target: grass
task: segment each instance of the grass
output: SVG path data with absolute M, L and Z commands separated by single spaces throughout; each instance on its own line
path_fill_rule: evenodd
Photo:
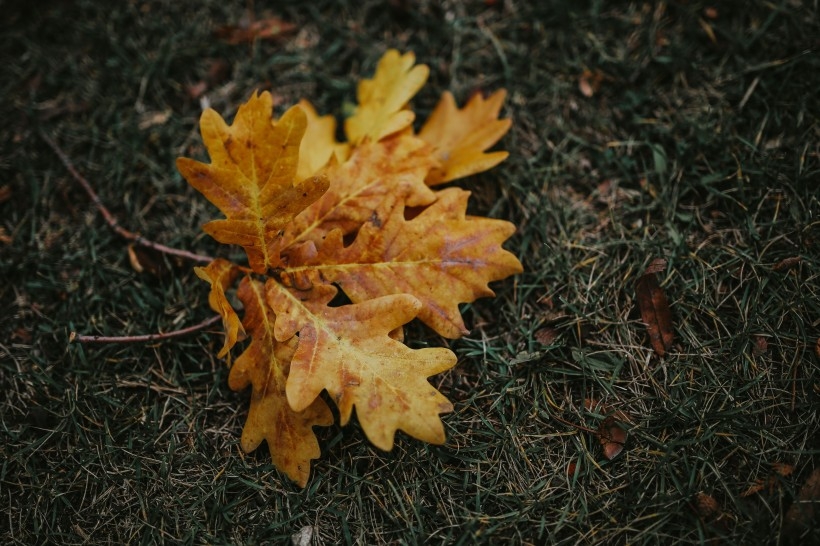
M 315 543 L 502 544 L 808 543 L 819 540 L 817 521 L 807 537 L 783 526 L 785 513 L 820 459 L 820 376 L 814 346 L 820 334 L 820 16 L 816 2 L 446 2 L 313 2 L 276 11 L 298 30 L 279 41 L 233 46 L 212 38 L 213 27 L 241 20 L 245 6 L 216 2 L 77 2 L 8 3 L 0 30 L 0 181 L 1 193 L 0 294 L 0 435 L 0 537 L 9 544 L 156 543 L 285 543 L 307 525 Z M 275 471 L 264 448 L 246 456 L 237 447 L 249 395 L 227 389 L 227 367 L 213 356 L 222 342 L 215 330 L 167 343 L 94 347 L 67 344 L 70 331 L 119 335 L 175 330 L 208 318 L 207 290 L 186 265 L 168 262 L 161 277 L 134 273 L 123 242 L 109 228 L 37 133 L 44 130 L 62 145 L 125 226 L 171 246 L 213 254 L 217 247 L 199 228 L 216 213 L 173 169 L 175 156 L 202 154 L 196 124 L 201 108 L 186 86 L 210 78 L 210 105 L 229 117 L 255 88 L 272 89 L 284 107 L 306 96 L 323 112 L 343 117 L 355 100 L 355 86 L 389 46 L 412 51 L 431 68 L 430 82 L 413 103 L 423 120 L 446 89 L 462 103 L 474 92 L 508 88 L 506 115 L 515 121 L 502 146 L 512 154 L 502 166 L 468 181 L 475 213 L 513 220 L 520 229 L 508 247 L 524 261 L 526 273 L 496 285 L 497 297 L 464 308 L 472 334 L 449 345 L 460 357 L 459 367 L 432 380 L 457 407 L 446 417 L 447 445 L 429 446 L 402 436 L 390 454 L 369 447 L 357 425 L 318 430 L 323 451 L 306 490 L 296 488 Z M 653 353 L 636 307 L 634 282 L 655 256 L 669 260 L 660 280 L 671 305 L 677 340 L 663 359 Z M 625 451 L 609 462 L 593 430 L 615 409 L 629 416 Z M 442 344 L 419 325 L 407 336 L 416 344 Z M 596 87 L 588 98 L 578 86 L 583 72 Z M 549 346 L 535 340 L 542 328 L 554 329 Z M 600 400 L 609 409 L 585 410 L 584 399 Z M 758 480 L 768 484 L 760 492 L 743 495 Z M 773 471 L 778 463 L 794 467 L 788 476 Z

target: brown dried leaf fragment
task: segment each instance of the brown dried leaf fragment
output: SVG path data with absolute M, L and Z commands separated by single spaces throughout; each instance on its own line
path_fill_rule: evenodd
M 665 259 L 659 258 L 652 261 L 645 272 L 638 280 L 636 287 L 636 293 L 642 319 L 646 326 L 649 334 L 651 344 L 657 355 L 662 357 L 671 346 L 674 337 L 671 311 L 665 293 L 658 283 L 655 273 L 664 271 L 667 263 Z

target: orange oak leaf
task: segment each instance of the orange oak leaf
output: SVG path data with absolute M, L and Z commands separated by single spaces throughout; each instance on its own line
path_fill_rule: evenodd
M 336 127 L 336 120 L 332 115 L 319 116 L 314 107 L 306 100 L 302 98 L 297 105 L 305 111 L 307 124 L 304 136 L 299 149 L 299 160 L 296 179 L 303 180 L 316 173 L 334 157 L 340 162 L 345 161 L 350 153 L 349 144 L 335 141 Z
M 251 96 L 249 101 L 240 107 L 232 125 L 228 126 L 217 112 L 209 109 L 203 112 L 200 124 L 203 140 L 213 163 L 204 164 L 185 157 L 177 159 L 177 168 L 191 185 L 199 191 L 223 212 L 228 219 L 209 222 L 202 228 L 221 243 L 240 245 L 245 249 L 252 269 L 259 273 L 279 265 L 279 254 L 270 252 L 271 242 L 276 240 L 282 228 L 326 191 L 329 182 L 321 173 L 296 183 L 295 179 L 298 163 L 299 149 L 307 122 L 305 112 L 299 107 L 290 108 L 274 126 L 271 121 L 273 99 L 269 92 Z
M 357 91 L 358 106 L 354 114 L 345 121 L 345 130 L 348 140 L 356 146 L 366 139 L 377 141 L 410 126 L 415 118 L 415 114 L 411 110 L 405 109 L 406 105 L 425 83 L 429 74 L 429 68 L 425 65 L 414 65 L 415 57 L 413 53 L 400 54 L 397 50 L 388 50 L 380 60 L 373 78 L 360 81 Z
M 440 101 L 420 131 L 418 137 L 434 146 L 437 158 L 441 161 L 441 166 L 432 170 L 427 177 L 427 183 L 432 186 L 490 169 L 508 157 L 507 151 L 484 153 L 507 133 L 511 125 L 511 119 L 497 119 L 507 93 L 502 89 L 491 95 L 485 100 L 481 94 L 474 95 L 468 102 L 463 109 L 459 110 L 451 92 L 444 92 Z
M 295 411 L 308 407 L 325 388 L 338 407 L 342 425 L 349 421 L 354 407 L 360 424 L 371 443 L 383 450 L 392 450 L 396 430 L 402 430 L 415 438 L 440 445 L 446 439 L 439 414 L 452 411 L 452 404 L 427 381 L 427 377 L 440 373 L 454 366 L 457 360 L 453 352 L 443 348 L 412 349 L 388 336 L 391 331 L 414 319 L 422 304 L 412 296 L 405 294 L 376 298 L 363 303 L 332 307 L 326 306 L 338 292 L 333 286 L 317 284 L 308 292 L 289 289 L 274 281 L 267 281 L 268 304 L 276 311 L 275 338 L 283 343 L 298 334 L 298 346 L 292 360 L 286 388 L 288 402 Z
M 435 194 L 424 182 L 425 176 L 434 163 L 429 145 L 411 136 L 402 135 L 379 142 L 368 142 L 354 149 L 350 157 L 346 162 L 329 166 L 326 172 L 330 187 L 323 196 L 297 216 L 285 229 L 283 245 L 296 241 L 319 241 L 333 229 L 341 229 L 344 234 L 353 232 L 369 219 L 373 212 L 389 195 L 403 195 L 408 206 L 425 206 L 435 201 Z
M 302 487 L 306 485 L 310 471 L 310 460 L 320 457 L 320 447 L 311 427 L 332 425 L 333 419 L 332 413 L 324 401 L 317 397 L 300 411 L 294 411 L 288 404 L 285 394 L 286 374 L 295 349 L 295 338 L 288 342 L 277 342 L 274 338 L 274 314 L 266 302 L 264 285 L 245 276 L 239 286 L 237 294 L 245 309 L 243 324 L 252 337 L 252 342 L 236 361 L 230 371 L 229 386 L 236 392 L 252 385 L 250 410 L 241 436 L 241 448 L 247 452 L 253 451 L 265 439 L 274 464 L 291 479 Z
M 515 256 L 500 246 L 514 232 L 516 227 L 508 221 L 467 216 L 466 209 L 470 192 L 453 187 L 437 193 L 438 199 L 410 221 L 404 219 L 405 205 L 401 199 L 394 197 L 373 213 L 359 231 L 354 243 L 345 248 L 341 231 L 330 233 L 309 264 L 327 281 L 337 283 L 354 303 L 390 294 L 411 294 L 423 304 L 417 317 L 443 336 L 454 339 L 468 333 L 458 308 L 459 303 L 469 303 L 480 297 L 495 295 L 487 284 L 522 271 L 522 266 Z
M 222 317 L 223 325 L 226 333 L 225 342 L 218 354 L 218 358 L 223 358 L 239 339 L 245 337 L 245 332 L 238 316 L 226 297 L 225 292 L 234 282 L 239 273 L 239 269 L 232 263 L 223 259 L 216 259 L 205 267 L 196 267 L 194 270 L 197 276 L 210 284 L 209 303 L 210 307 Z

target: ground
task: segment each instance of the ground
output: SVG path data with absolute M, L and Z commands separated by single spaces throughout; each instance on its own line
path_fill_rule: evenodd
M 55 0 L 29 3 L 10 0 L 0 23 L 0 305 L 1 541 L 18 544 L 145 543 L 280 544 L 309 529 L 314 543 L 537 544 L 778 543 L 820 541 L 816 518 L 794 522 L 788 511 L 820 461 L 820 75 L 820 16 L 816 2 L 793 0 L 736 2 L 527 2 L 515 0 L 259 3 Z M 514 123 L 500 145 L 511 157 L 497 168 L 459 183 L 473 192 L 472 212 L 515 222 L 519 231 L 505 246 L 522 260 L 526 272 L 494 285 L 497 296 L 463 308 L 471 335 L 449 343 L 417 324 L 406 335 L 412 346 L 448 346 L 460 357 L 458 367 L 431 380 L 456 406 L 444 419 L 448 442 L 434 447 L 401 435 L 389 454 L 368 445 L 357 425 L 317 430 L 323 452 L 304 491 L 275 471 L 265 448 L 244 455 L 238 444 L 249 395 L 227 389 L 228 365 L 214 356 L 223 342 L 216 327 L 170 342 L 94 346 L 69 344 L 69 333 L 131 335 L 180 329 L 208 319 L 207 289 L 186 263 L 155 256 L 157 270 L 137 273 L 129 262 L 127 244 L 109 226 L 39 133 L 61 145 L 123 226 L 170 246 L 214 254 L 218 247 L 199 228 L 218 214 L 173 168 L 179 154 L 204 158 L 196 123 L 205 101 L 229 119 L 256 88 L 273 92 L 280 112 L 303 97 L 341 121 L 355 105 L 355 87 L 389 47 L 411 52 L 431 69 L 429 83 L 412 103 L 422 121 L 447 89 L 462 103 L 475 93 L 508 89 L 503 115 Z M 635 284 L 654 258 L 667 259 L 658 283 L 669 300 L 675 337 L 665 356 L 654 350 L 638 309 Z M 214 31 L 249 21 L 274 16 L 293 26 L 276 39 L 234 43 Z M 622 453 L 607 460 L 598 429 L 610 414 L 629 432 Z

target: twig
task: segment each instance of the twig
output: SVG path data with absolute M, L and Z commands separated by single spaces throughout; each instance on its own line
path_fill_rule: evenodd
M 83 188 L 111 228 L 119 235 L 138 244 L 166 254 L 176 256 L 200 263 L 209 263 L 213 261 L 212 257 L 206 256 L 175 248 L 166 246 L 147 239 L 137 233 L 128 230 L 119 225 L 118 221 L 102 202 L 87 179 L 78 172 L 71 161 L 62 149 L 48 136 L 40 129 L 39 134 L 43 140 L 56 154 L 72 176 Z
M 178 330 L 168 332 L 153 334 L 130 336 L 114 336 L 84 335 L 71 332 L 69 339 L 69 343 L 135 343 L 156 341 L 179 337 L 201 330 L 217 322 L 221 319 L 221 315 L 216 315 L 200 323 Z

